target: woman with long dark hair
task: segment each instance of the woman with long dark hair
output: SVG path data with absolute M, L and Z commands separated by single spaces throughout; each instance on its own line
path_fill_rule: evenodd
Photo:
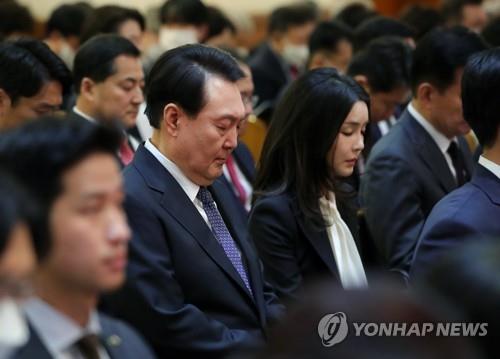
M 267 280 L 271 282 L 282 299 L 295 298 L 302 287 L 315 277 L 329 275 L 345 288 L 366 287 L 366 278 L 355 239 L 357 235 L 357 222 L 353 194 L 341 179 L 351 175 L 357 159 L 364 147 L 364 132 L 369 119 L 369 98 L 362 88 L 350 78 L 341 75 L 334 69 L 323 68 L 308 72 L 297 80 L 287 91 L 275 110 L 263 149 L 255 187 L 255 200 L 249 223 L 250 231 L 263 263 Z

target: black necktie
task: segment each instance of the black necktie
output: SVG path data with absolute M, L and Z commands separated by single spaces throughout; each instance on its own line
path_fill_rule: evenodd
M 469 180 L 469 175 L 465 166 L 463 155 L 456 142 L 452 141 L 447 151 L 451 158 L 454 167 L 456 172 L 456 177 L 457 183 L 459 187 L 461 186 Z
M 76 342 L 76 346 L 81 353 L 85 359 L 100 359 L 98 351 L 99 340 L 97 336 L 93 334 L 87 334 L 81 338 Z

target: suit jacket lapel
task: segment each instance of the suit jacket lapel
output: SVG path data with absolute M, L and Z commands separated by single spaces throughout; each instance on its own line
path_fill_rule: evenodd
M 41 341 L 38 335 L 29 322 L 28 323 L 30 332 L 30 336 L 28 342 L 14 354 L 13 359 L 31 359 L 35 358 L 38 359 L 51 359 L 53 358 L 47 349 Z
M 406 110 L 400 122 L 406 132 L 408 137 L 416 146 L 416 152 L 418 155 L 434 175 L 437 181 L 446 192 L 450 192 L 458 186 L 450 170 L 443 154 L 432 138 L 427 132 Z
M 340 276 L 338 270 L 327 233 L 325 229 L 319 230 L 311 226 L 305 219 L 298 206 L 297 200 L 292 200 L 292 207 L 299 225 L 308 241 L 310 242 L 316 252 L 333 275 L 340 281 Z
M 111 359 L 127 357 L 127 353 L 124 352 L 124 348 L 122 344 L 123 339 L 116 333 L 111 324 L 106 318 L 99 314 L 99 322 L 101 326 L 102 331 L 100 335 L 100 341 L 106 350 Z
M 160 204 L 187 232 L 191 234 L 204 250 L 219 266 L 232 279 L 250 296 L 241 278 L 232 264 L 226 255 L 222 247 L 218 242 L 194 205 L 187 196 L 182 188 L 169 172 L 165 169 L 142 144 L 138 149 L 132 163 L 143 176 L 149 187 L 154 190 L 162 192 L 163 194 Z M 230 225 L 227 220 L 226 225 Z M 220 206 L 218 201 L 217 205 Z

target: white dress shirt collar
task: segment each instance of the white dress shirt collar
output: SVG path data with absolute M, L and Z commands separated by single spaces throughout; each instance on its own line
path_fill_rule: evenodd
M 101 332 L 101 327 L 99 321 L 97 311 L 92 311 L 87 326 L 83 328 L 71 319 L 51 306 L 47 303 L 39 298 L 34 297 L 26 301 L 23 307 L 30 322 L 34 327 L 42 342 L 54 358 L 59 358 L 63 352 L 75 344 L 83 335 L 92 334 L 99 335 Z
M 192 182 L 188 177 L 184 175 L 180 168 L 163 154 L 152 144 L 150 140 L 146 140 L 144 145 L 147 150 L 155 157 L 174 178 L 179 184 L 182 188 L 192 203 L 196 199 L 200 186 Z
M 451 143 L 453 139 L 453 141 L 457 142 L 457 138 L 450 139 L 448 138 L 440 132 L 426 119 L 417 111 L 411 102 L 408 106 L 408 111 L 415 119 L 425 130 L 431 137 L 437 145 L 442 153 L 446 154 Z
M 90 116 L 83 112 L 75 106 L 73 108 L 73 112 L 74 112 L 78 115 L 89 121 L 93 123 L 96 123 L 96 120 Z
M 482 156 L 479 157 L 478 163 L 494 174 L 494 175 L 500 179 L 500 165 L 495 163 L 496 162 L 491 161 L 486 158 Z

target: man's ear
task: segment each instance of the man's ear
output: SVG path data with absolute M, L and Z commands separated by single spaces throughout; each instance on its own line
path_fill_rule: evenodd
M 371 89 L 369 85 L 368 78 L 364 75 L 358 74 L 360 75 L 356 75 L 353 77 L 356 82 L 369 94 Z
M 421 104 L 422 102 L 422 105 L 426 106 L 431 103 L 432 100 L 437 90 L 433 85 L 427 82 L 422 82 L 424 83 L 419 84 L 416 91 L 416 97 Z
M 81 82 L 80 87 L 80 95 L 89 100 L 93 100 L 95 96 L 95 92 L 96 88 L 95 87 L 96 83 L 91 79 L 87 77 L 84 77 Z
M 12 102 L 10 97 L 1 87 L 0 90 L 0 119 L 4 118 L 12 106 Z
M 183 110 L 177 105 L 173 103 L 169 103 L 164 107 L 162 120 L 162 124 L 165 129 L 169 135 L 173 137 L 177 137 L 179 133 L 180 121 L 182 117 L 186 116 Z

